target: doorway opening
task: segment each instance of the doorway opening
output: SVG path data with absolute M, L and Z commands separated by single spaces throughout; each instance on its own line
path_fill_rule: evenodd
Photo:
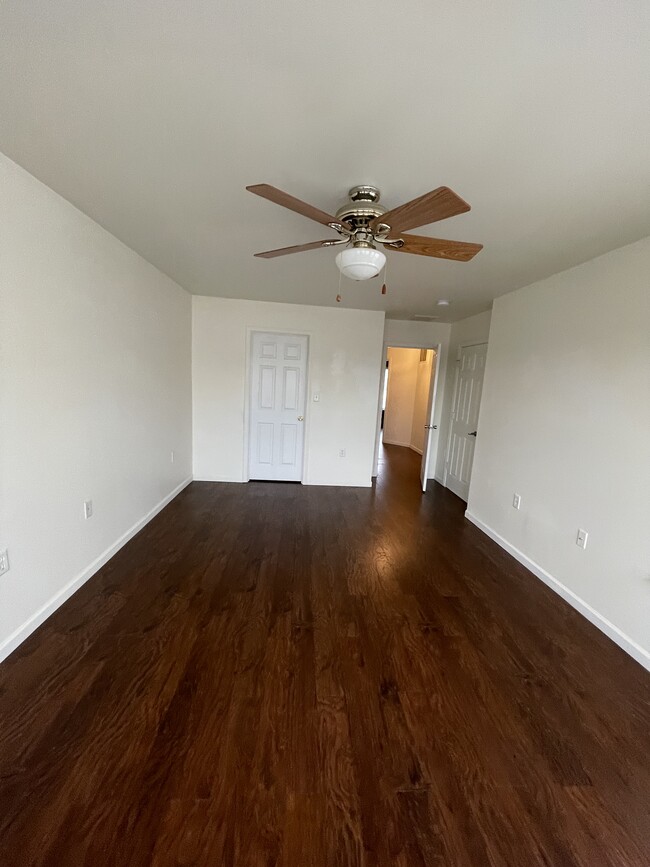
M 376 474 L 380 477 L 389 471 L 408 475 L 425 490 L 430 468 L 431 456 L 437 450 L 437 426 L 433 420 L 438 369 L 438 347 L 408 347 L 388 346 L 385 351 L 384 366 L 380 392 L 380 408 L 376 455 Z

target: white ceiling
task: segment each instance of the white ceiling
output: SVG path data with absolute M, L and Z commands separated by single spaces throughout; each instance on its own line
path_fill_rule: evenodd
M 245 192 L 246 184 L 267 182 L 328 211 L 334 211 L 352 183 L 378 185 L 390 207 L 445 183 L 471 203 L 473 211 L 417 232 L 485 244 L 485 249 L 469 264 L 389 253 L 388 294 L 382 298 L 378 280 L 362 283 L 343 282 L 343 306 L 385 310 L 392 317 L 435 312 L 439 297 L 452 300 L 440 319 L 452 320 L 486 309 L 494 297 L 650 233 L 650 4 L 645 0 L 492 0 L 309 3 L 304 0 L 137 0 L 109 3 L 104 0 L 5 0 L 0 5 L 0 149 L 193 293 L 333 305 L 339 285 L 333 250 L 324 249 L 272 260 L 253 259 L 254 252 L 328 237 L 329 230 Z

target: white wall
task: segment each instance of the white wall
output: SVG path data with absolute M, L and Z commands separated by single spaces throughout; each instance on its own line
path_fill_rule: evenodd
M 425 439 L 425 426 L 428 422 L 426 415 L 432 374 L 435 370 L 436 355 L 435 350 L 428 350 L 426 359 L 420 362 L 418 353 L 418 360 L 410 444 L 418 452 L 422 453 Z
M 385 443 L 409 447 L 411 443 L 411 437 L 417 385 L 420 349 L 390 347 L 388 350 L 389 372 L 388 388 L 384 420 L 383 439 Z
M 437 364 L 437 388 L 432 423 L 438 427 L 432 431 L 428 471 L 428 478 L 434 478 L 439 453 L 443 441 L 440 436 L 444 399 L 445 401 L 447 363 L 450 337 L 452 325 L 445 323 L 402 320 L 386 320 L 384 331 L 384 353 L 387 353 L 388 346 L 430 348 L 438 349 Z M 377 433 L 374 470 L 376 475 L 378 464 L 380 413 L 377 418 Z
M 468 511 L 470 516 L 511 550 L 645 665 L 650 663 L 650 237 L 495 300 Z M 575 546 L 578 527 L 590 532 L 586 551 Z M 514 491 L 522 496 L 520 512 L 511 507 Z
M 245 425 L 248 409 L 248 341 L 251 330 L 305 333 L 309 335 L 309 382 L 305 425 L 306 473 L 304 481 L 308 484 L 369 486 L 371 482 L 376 417 L 378 404 L 384 318 L 383 312 L 353 310 L 194 296 L 193 302 L 193 434 L 195 479 L 241 481 L 246 480 Z M 318 392 L 321 400 L 316 404 L 311 397 Z M 346 458 L 338 457 L 341 449 L 346 450 Z
M 111 554 L 117 541 L 191 475 L 191 385 L 190 296 L 103 229 L 5 157 L 0 154 L 0 408 L 0 548 L 8 547 L 11 569 L 0 578 L 0 658 L 6 655 Z M 85 521 L 83 500 L 93 499 L 94 516 Z
M 487 342 L 489 337 L 491 317 L 491 310 L 457 321 L 451 325 L 449 342 L 448 361 L 446 369 L 444 395 L 440 416 L 440 430 L 439 445 L 436 464 L 431 465 L 436 467 L 435 478 L 443 484 L 448 441 L 456 371 L 456 364 L 461 346 Z

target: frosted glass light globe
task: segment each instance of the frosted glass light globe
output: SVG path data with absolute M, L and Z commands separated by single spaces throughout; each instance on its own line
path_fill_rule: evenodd
M 366 280 L 377 276 L 384 266 L 386 258 L 383 252 L 372 248 L 364 247 L 348 247 L 336 256 L 336 264 L 344 276 L 354 280 Z

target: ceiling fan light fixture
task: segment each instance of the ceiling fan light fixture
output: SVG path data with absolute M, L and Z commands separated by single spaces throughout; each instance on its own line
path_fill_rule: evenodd
M 382 251 L 369 247 L 357 247 L 351 246 L 340 252 L 336 257 L 336 264 L 343 275 L 350 279 L 359 281 L 370 279 L 377 276 L 385 265 L 386 257 Z

